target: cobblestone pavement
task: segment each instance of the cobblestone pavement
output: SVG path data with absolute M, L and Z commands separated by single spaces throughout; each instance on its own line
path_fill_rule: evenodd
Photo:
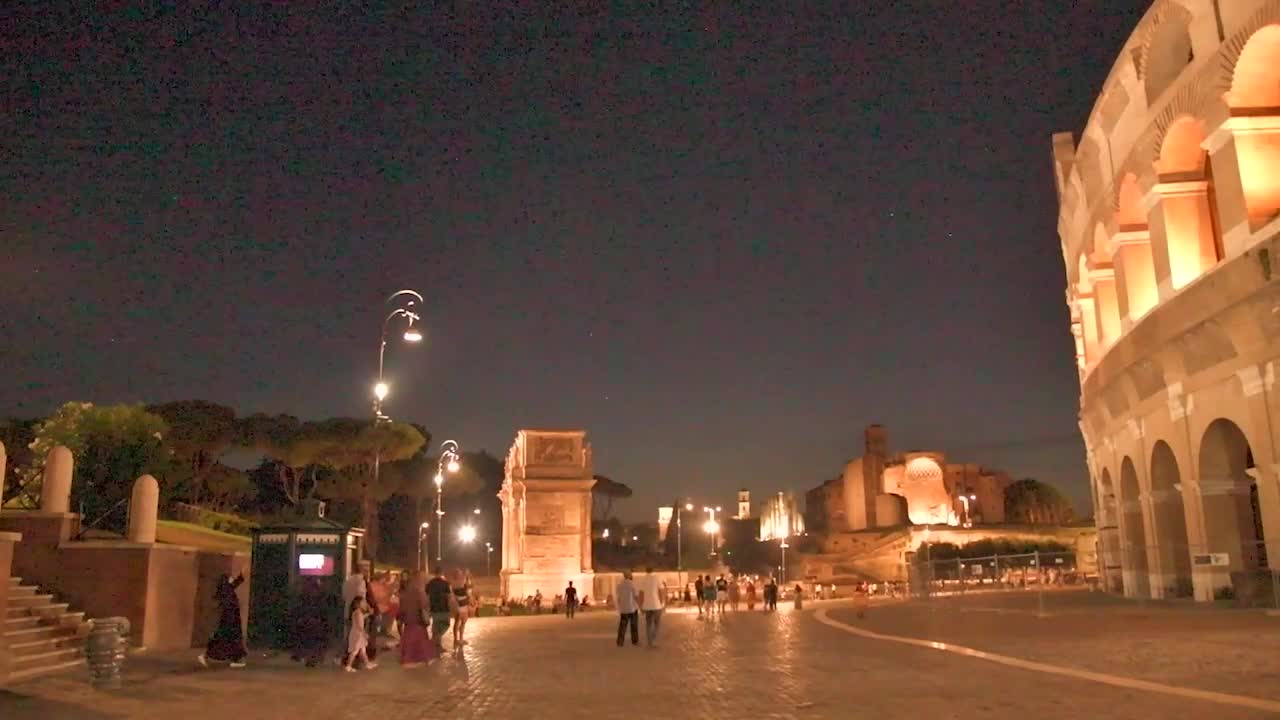
M 448 657 L 427 668 L 405 671 L 390 662 L 373 671 L 345 675 L 332 666 L 308 670 L 282 658 L 253 657 L 248 669 L 196 669 L 191 655 L 133 658 L 122 691 L 94 692 L 82 678 L 65 677 L 18 685 L 0 693 L 0 719 L 21 720 L 178 718 L 185 720 L 305 717 L 310 720 L 382 717 L 412 720 L 419 718 L 532 718 L 711 717 L 719 719 L 814 718 L 1033 718 L 1037 720 L 1168 717 L 1232 720 L 1276 715 L 1012 668 L 926 649 L 859 637 L 820 623 L 807 608 L 805 612 L 744 613 L 709 622 L 690 614 L 670 613 L 664 620 L 662 643 L 658 649 L 614 646 L 616 616 L 598 612 L 582 614 L 574 622 L 551 616 L 476 620 L 468 630 L 472 643 L 461 657 Z M 1018 615 L 905 606 L 877 607 L 861 622 L 845 606 L 827 605 L 831 619 L 917 636 L 972 622 L 988 623 L 994 635 L 1017 635 L 1003 651 L 1015 654 L 1020 646 L 1038 652 L 1053 634 L 1040 618 L 1027 630 Z M 1273 653 L 1265 669 L 1273 673 L 1277 664 Z M 1036 644 L 1020 645 L 1032 630 Z M 1005 599 L 982 600 L 999 608 Z

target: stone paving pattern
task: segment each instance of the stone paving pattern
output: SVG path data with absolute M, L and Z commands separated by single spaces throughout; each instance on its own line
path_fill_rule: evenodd
M 855 636 L 819 623 L 808 607 L 804 612 L 742 613 L 708 623 L 686 613 L 668 613 L 660 648 L 614 646 L 616 616 L 601 612 L 583 613 L 574 622 L 555 616 L 475 620 L 468 632 L 473 643 L 461 657 L 449 656 L 427 668 L 403 671 L 392 661 L 371 672 L 345 675 L 332 666 L 308 670 L 283 658 L 252 657 L 249 669 L 197 669 L 193 656 L 133 657 L 123 690 L 99 693 L 78 676 L 18 685 L 0 693 L 0 719 L 21 720 L 181 718 L 185 720 L 306 717 L 310 720 L 389 718 L 503 719 L 652 717 L 737 719 L 802 718 L 1012 718 L 1046 720 L 1089 718 L 1198 717 L 1228 720 L 1276 715 L 1005 667 L 979 660 Z M 1111 664 L 1106 670 L 1163 681 L 1194 676 L 1197 668 L 1214 670 L 1196 679 L 1221 691 L 1274 696 L 1274 678 L 1280 617 L 1146 608 L 1146 620 L 1135 620 L 1134 606 L 1089 596 L 1055 598 L 1050 606 L 1063 614 L 1045 620 L 1024 614 L 1028 595 L 1015 596 L 973 596 L 948 603 L 878 606 L 862 621 L 843 603 L 813 603 L 841 621 L 918 637 L 955 632 L 954 641 L 1005 652 L 1065 664 L 1089 657 Z M 1169 643 L 1179 654 L 1192 645 L 1218 659 L 1200 664 L 1167 661 L 1171 678 L 1140 668 Z M 1271 648 L 1241 655 L 1233 643 L 1242 632 Z M 1111 626 L 1134 628 L 1112 648 L 1104 632 Z M 1187 626 L 1190 615 L 1204 619 Z M 1096 624 L 1094 636 L 1081 634 Z

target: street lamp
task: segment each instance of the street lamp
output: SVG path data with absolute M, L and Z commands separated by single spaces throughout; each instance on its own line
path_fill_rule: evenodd
M 491 575 L 491 554 L 493 550 L 493 546 L 490 542 L 486 542 L 486 576 Z
M 682 598 L 686 588 L 684 580 L 682 561 L 682 514 L 678 505 L 675 509 L 677 525 L 677 562 L 678 580 L 681 596 Z M 692 503 L 685 503 L 683 507 L 684 511 L 692 511 L 693 507 Z
M 459 528 L 458 536 L 459 540 L 464 543 L 471 543 L 476 539 L 477 533 L 476 529 L 470 525 L 465 525 Z
M 708 513 L 709 518 L 702 528 L 709 534 L 712 535 L 712 541 L 711 556 L 717 556 L 720 525 L 715 519 L 715 513 L 722 510 L 719 506 L 713 508 L 704 506 L 703 510 Z
M 418 531 L 417 550 L 417 558 L 416 567 L 423 571 L 423 544 L 426 538 L 426 533 L 430 526 L 430 522 L 422 522 L 419 527 Z
M 442 561 L 442 546 L 443 518 L 442 491 L 445 472 L 456 473 L 460 468 L 458 451 L 459 447 L 458 442 L 451 440 L 446 440 L 441 445 L 441 453 L 436 474 L 433 479 L 436 489 L 436 509 L 438 537 L 437 542 L 437 567 Z
M 381 330 L 378 359 L 378 369 L 377 380 L 373 389 L 375 399 L 373 405 L 375 425 L 390 420 L 383 412 L 383 403 L 389 394 L 389 386 L 384 379 L 384 362 L 387 343 L 387 333 L 391 320 L 401 317 L 407 319 L 407 326 L 402 337 L 406 342 L 415 343 L 422 340 L 422 334 L 413 324 L 421 318 L 414 308 L 424 302 L 423 296 L 416 291 L 405 289 L 394 293 L 387 298 L 384 305 L 393 304 L 397 306 L 385 317 Z M 380 475 L 380 449 L 375 449 L 372 481 L 375 488 L 378 484 Z M 376 550 L 376 538 L 370 536 L 374 543 Z
M 964 516 L 962 526 L 966 528 L 972 528 L 971 510 L 970 503 L 977 500 L 976 494 L 969 493 L 971 494 L 961 494 L 958 499 L 963 503 Z

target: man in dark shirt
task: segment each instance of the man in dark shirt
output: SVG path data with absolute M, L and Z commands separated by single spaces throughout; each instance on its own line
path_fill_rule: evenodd
M 704 590 L 704 585 L 701 574 L 696 579 L 694 585 L 699 617 L 701 618 L 703 614 Z
M 564 590 L 566 613 L 566 617 L 570 619 L 574 618 L 578 603 L 577 590 L 573 585 L 573 581 L 569 581 L 568 587 Z
M 437 567 L 434 576 L 426 585 L 426 593 L 428 597 L 428 611 L 431 617 L 431 628 L 432 638 L 438 649 L 443 649 L 443 635 L 449 629 L 451 617 L 451 600 L 453 596 L 452 588 L 445 576 L 443 567 Z

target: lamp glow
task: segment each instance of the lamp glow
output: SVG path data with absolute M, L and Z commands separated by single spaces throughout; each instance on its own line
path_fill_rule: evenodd
M 402 336 L 405 341 L 411 343 L 415 343 L 420 342 L 423 338 L 421 331 L 417 328 L 413 327 L 411 320 L 409 325 L 406 329 Z
M 459 462 L 455 459 L 450 459 L 447 464 L 446 468 L 450 473 L 454 473 L 459 472 L 460 466 Z
M 477 534 L 475 528 L 469 525 L 465 525 L 460 528 L 458 534 L 459 540 L 465 543 L 469 543 L 475 540 Z
M 442 486 L 444 479 L 443 474 L 438 473 L 434 476 L 433 481 L 437 488 L 439 488 Z
M 708 520 L 703 526 L 703 530 L 709 534 L 716 534 L 719 530 L 719 523 L 713 520 Z
M 686 503 L 685 506 L 685 510 L 687 511 L 691 511 L 695 508 L 694 507 L 692 503 Z
M 389 393 L 389 387 L 387 383 L 383 382 L 378 382 L 374 387 L 374 396 L 380 401 L 385 400 Z

